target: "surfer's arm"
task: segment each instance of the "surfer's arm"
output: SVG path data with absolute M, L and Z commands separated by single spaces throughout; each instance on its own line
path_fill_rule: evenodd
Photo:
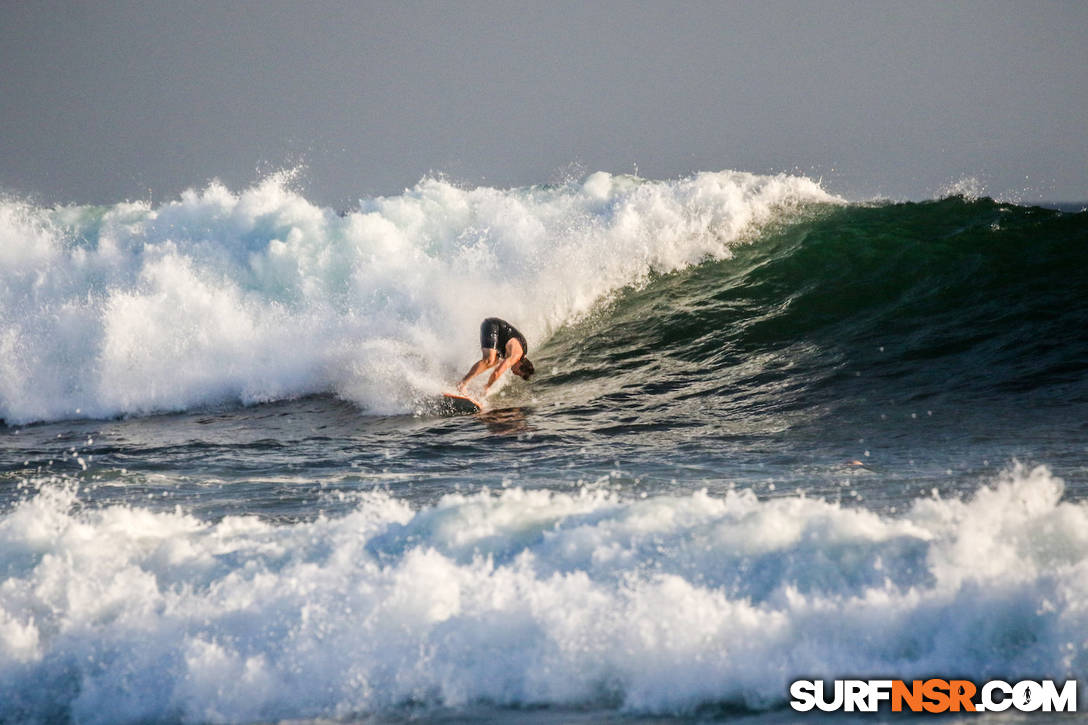
M 486 397 L 490 388 L 516 361 L 516 359 L 506 358 L 491 374 L 482 392 L 482 397 Z
M 507 345 L 506 352 L 506 356 L 501 363 L 492 373 L 482 392 L 482 396 L 486 397 L 489 389 L 502 375 L 514 365 L 523 357 L 524 353 L 520 344 L 515 340 L 511 340 Z

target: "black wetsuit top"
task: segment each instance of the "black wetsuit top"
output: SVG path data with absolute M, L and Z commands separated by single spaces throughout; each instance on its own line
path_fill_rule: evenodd
M 528 346 L 525 337 L 515 328 L 507 322 L 499 318 L 491 318 L 484 319 L 481 325 L 480 334 L 481 349 L 496 349 L 500 357 L 506 358 L 506 345 L 512 339 L 517 339 L 522 346 L 523 354 L 527 356 Z

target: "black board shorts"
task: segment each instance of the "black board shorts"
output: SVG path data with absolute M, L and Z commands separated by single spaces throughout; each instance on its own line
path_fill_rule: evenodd
M 501 358 L 506 356 L 506 345 L 512 339 L 517 339 L 521 345 L 525 356 L 528 352 L 528 345 L 523 335 L 514 327 L 500 318 L 487 318 L 482 322 L 480 330 L 480 343 L 481 349 L 495 349 Z

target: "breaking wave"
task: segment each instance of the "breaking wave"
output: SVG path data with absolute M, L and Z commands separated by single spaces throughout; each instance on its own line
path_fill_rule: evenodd
M 475 356 L 478 324 L 487 315 L 502 314 L 537 341 L 622 288 L 644 281 L 650 273 L 675 271 L 708 258 L 723 258 L 754 229 L 807 205 L 837 201 L 808 178 L 710 172 L 674 181 L 650 181 L 598 172 L 580 183 L 509 190 L 461 188 L 430 178 L 399 196 L 363 200 L 356 210 L 343 214 L 313 205 L 289 186 L 289 175 L 280 174 L 238 194 L 217 183 L 155 208 L 141 202 L 102 207 L 75 206 L 49 209 L 14 200 L 0 202 L 0 417 L 9 423 L 180 410 L 222 401 L 259 402 L 314 393 L 334 393 L 374 413 L 407 412 L 419 395 L 438 392 Z

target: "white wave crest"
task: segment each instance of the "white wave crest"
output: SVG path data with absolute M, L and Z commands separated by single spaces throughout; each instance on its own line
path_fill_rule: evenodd
M 758 709 L 784 705 L 789 681 L 799 677 L 881 676 L 908 679 L 947 675 L 972 678 L 1083 677 L 1088 673 L 1088 505 L 1062 502 L 1062 483 L 1043 468 L 1017 467 L 969 500 L 921 500 L 899 518 L 798 497 L 759 501 L 750 494 L 669 496 L 632 500 L 599 490 L 568 494 L 521 490 L 450 496 L 418 512 L 387 495 L 365 495 L 349 516 L 277 527 L 246 516 L 208 524 L 187 516 L 122 507 L 76 512 L 63 489 L 47 488 L 0 519 L 0 720 L 150 721 L 239 722 L 379 713 L 408 704 L 455 707 L 484 702 L 500 706 L 605 707 L 643 713 L 689 713 L 704 703 L 728 703 Z
M 460 188 L 429 178 L 399 196 L 365 200 L 357 211 L 342 216 L 290 190 L 284 173 L 237 194 L 217 183 L 152 209 L 145 203 L 47 209 L 12 200 L 0 201 L 0 417 L 10 423 L 179 409 L 226 400 L 252 402 L 329 391 L 376 412 L 408 412 L 417 396 L 448 386 L 477 353 L 477 324 L 488 315 L 503 316 L 521 327 L 534 347 L 555 328 L 616 290 L 644 279 L 649 272 L 674 270 L 710 257 L 723 257 L 752 228 L 799 204 L 836 201 L 807 178 L 721 172 L 661 183 L 597 172 L 580 184 L 510 190 Z

